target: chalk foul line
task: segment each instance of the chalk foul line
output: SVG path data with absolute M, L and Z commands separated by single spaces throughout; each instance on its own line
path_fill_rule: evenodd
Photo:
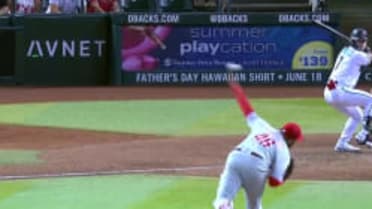
M 112 170 L 110 171 L 100 171 L 78 172 L 71 172 L 52 174 L 44 174 L 22 175 L 14 175 L 0 176 L 0 181 L 9 180 L 35 179 L 48 178 L 67 177 L 71 177 L 94 176 L 106 176 L 113 175 L 136 174 L 146 174 L 166 172 L 180 172 L 184 171 L 205 170 L 209 170 L 213 169 L 222 168 L 222 165 L 207 165 L 203 166 L 188 166 L 184 167 L 162 168 L 139 169 Z

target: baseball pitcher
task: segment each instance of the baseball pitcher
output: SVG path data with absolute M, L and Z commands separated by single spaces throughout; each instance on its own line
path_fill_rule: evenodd
M 251 128 L 250 134 L 233 150 L 228 155 L 224 169 L 221 175 L 217 191 L 216 197 L 213 203 L 214 209 L 233 209 L 233 200 L 239 189 L 243 188 L 245 192 L 247 202 L 246 209 L 262 209 L 261 201 L 264 190 L 265 184 L 268 180 L 269 185 L 273 187 L 277 187 L 285 182 L 292 172 L 293 166 L 293 159 L 291 158 L 289 149 L 295 142 L 303 139 L 302 131 L 299 125 L 295 123 L 287 123 L 279 129 L 275 129 L 255 112 L 249 101 L 245 96 L 243 90 L 239 84 L 231 82 L 229 84 L 244 115 L 248 126 Z
M 356 28 L 352 30 L 350 37 L 351 42 L 350 45 L 343 48 L 338 55 L 335 63 L 324 90 L 324 97 L 325 101 L 339 111 L 348 116 L 342 132 L 334 148 L 335 151 L 342 152 L 359 152 L 361 148 L 351 145 L 350 142 L 360 123 L 364 124 L 363 128 L 356 136 L 357 142 L 360 144 L 365 144 L 372 148 L 372 144 L 369 140 L 369 133 L 372 129 L 369 125 L 372 118 L 372 113 L 371 109 L 372 105 L 372 95 L 367 92 L 361 90 L 355 89 L 361 73 L 361 68 L 370 64 L 372 57 L 371 49 L 367 46 L 368 34 L 366 30 L 361 28 Z

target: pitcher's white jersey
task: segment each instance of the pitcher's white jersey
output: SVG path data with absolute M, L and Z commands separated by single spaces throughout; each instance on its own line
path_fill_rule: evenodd
M 252 113 L 246 117 L 247 123 L 251 129 L 251 133 L 237 146 L 243 150 L 251 151 L 255 152 L 261 156 L 265 162 L 270 171 L 268 171 L 269 176 L 273 177 L 282 183 L 285 172 L 290 161 L 290 152 L 288 147 L 282 135 L 279 130 L 274 128 L 268 123 L 260 117 L 255 113 Z
M 262 118 L 257 115 L 248 99 L 245 96 L 243 88 L 237 83 L 229 81 L 229 85 L 233 93 L 246 120 L 247 124 L 251 129 L 251 133 L 228 154 L 224 168 L 220 178 L 215 199 L 213 205 L 215 209 L 231 209 L 233 205 L 233 201 L 240 188 L 244 189 L 247 201 L 246 206 L 247 209 L 262 209 L 262 196 L 267 182 L 272 187 L 276 187 L 282 185 L 288 177 L 287 169 L 291 161 L 289 146 L 297 141 L 302 140 L 302 134 L 300 126 L 295 123 L 287 123 L 279 129 L 274 128 Z
M 338 85 L 353 88 L 355 87 L 359 79 L 361 72 L 361 67 L 370 64 L 371 60 L 367 53 L 357 50 L 351 46 L 343 48 L 339 54 L 334 65 L 332 72 L 329 78 L 329 80 L 337 81 Z

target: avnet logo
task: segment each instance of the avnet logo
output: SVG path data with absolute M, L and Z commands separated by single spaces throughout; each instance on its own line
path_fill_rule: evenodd
M 69 58 L 83 58 L 98 57 L 102 57 L 104 49 L 106 45 L 106 40 L 31 40 L 28 45 L 27 52 L 27 57 L 38 58 L 54 58 L 58 57 Z

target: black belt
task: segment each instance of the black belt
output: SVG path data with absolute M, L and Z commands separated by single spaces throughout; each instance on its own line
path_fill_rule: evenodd
M 261 155 L 256 152 L 252 151 L 250 151 L 250 155 L 251 155 L 262 160 L 263 159 L 264 159 Z M 242 152 L 243 151 L 242 148 L 238 147 L 234 149 L 237 151 Z

